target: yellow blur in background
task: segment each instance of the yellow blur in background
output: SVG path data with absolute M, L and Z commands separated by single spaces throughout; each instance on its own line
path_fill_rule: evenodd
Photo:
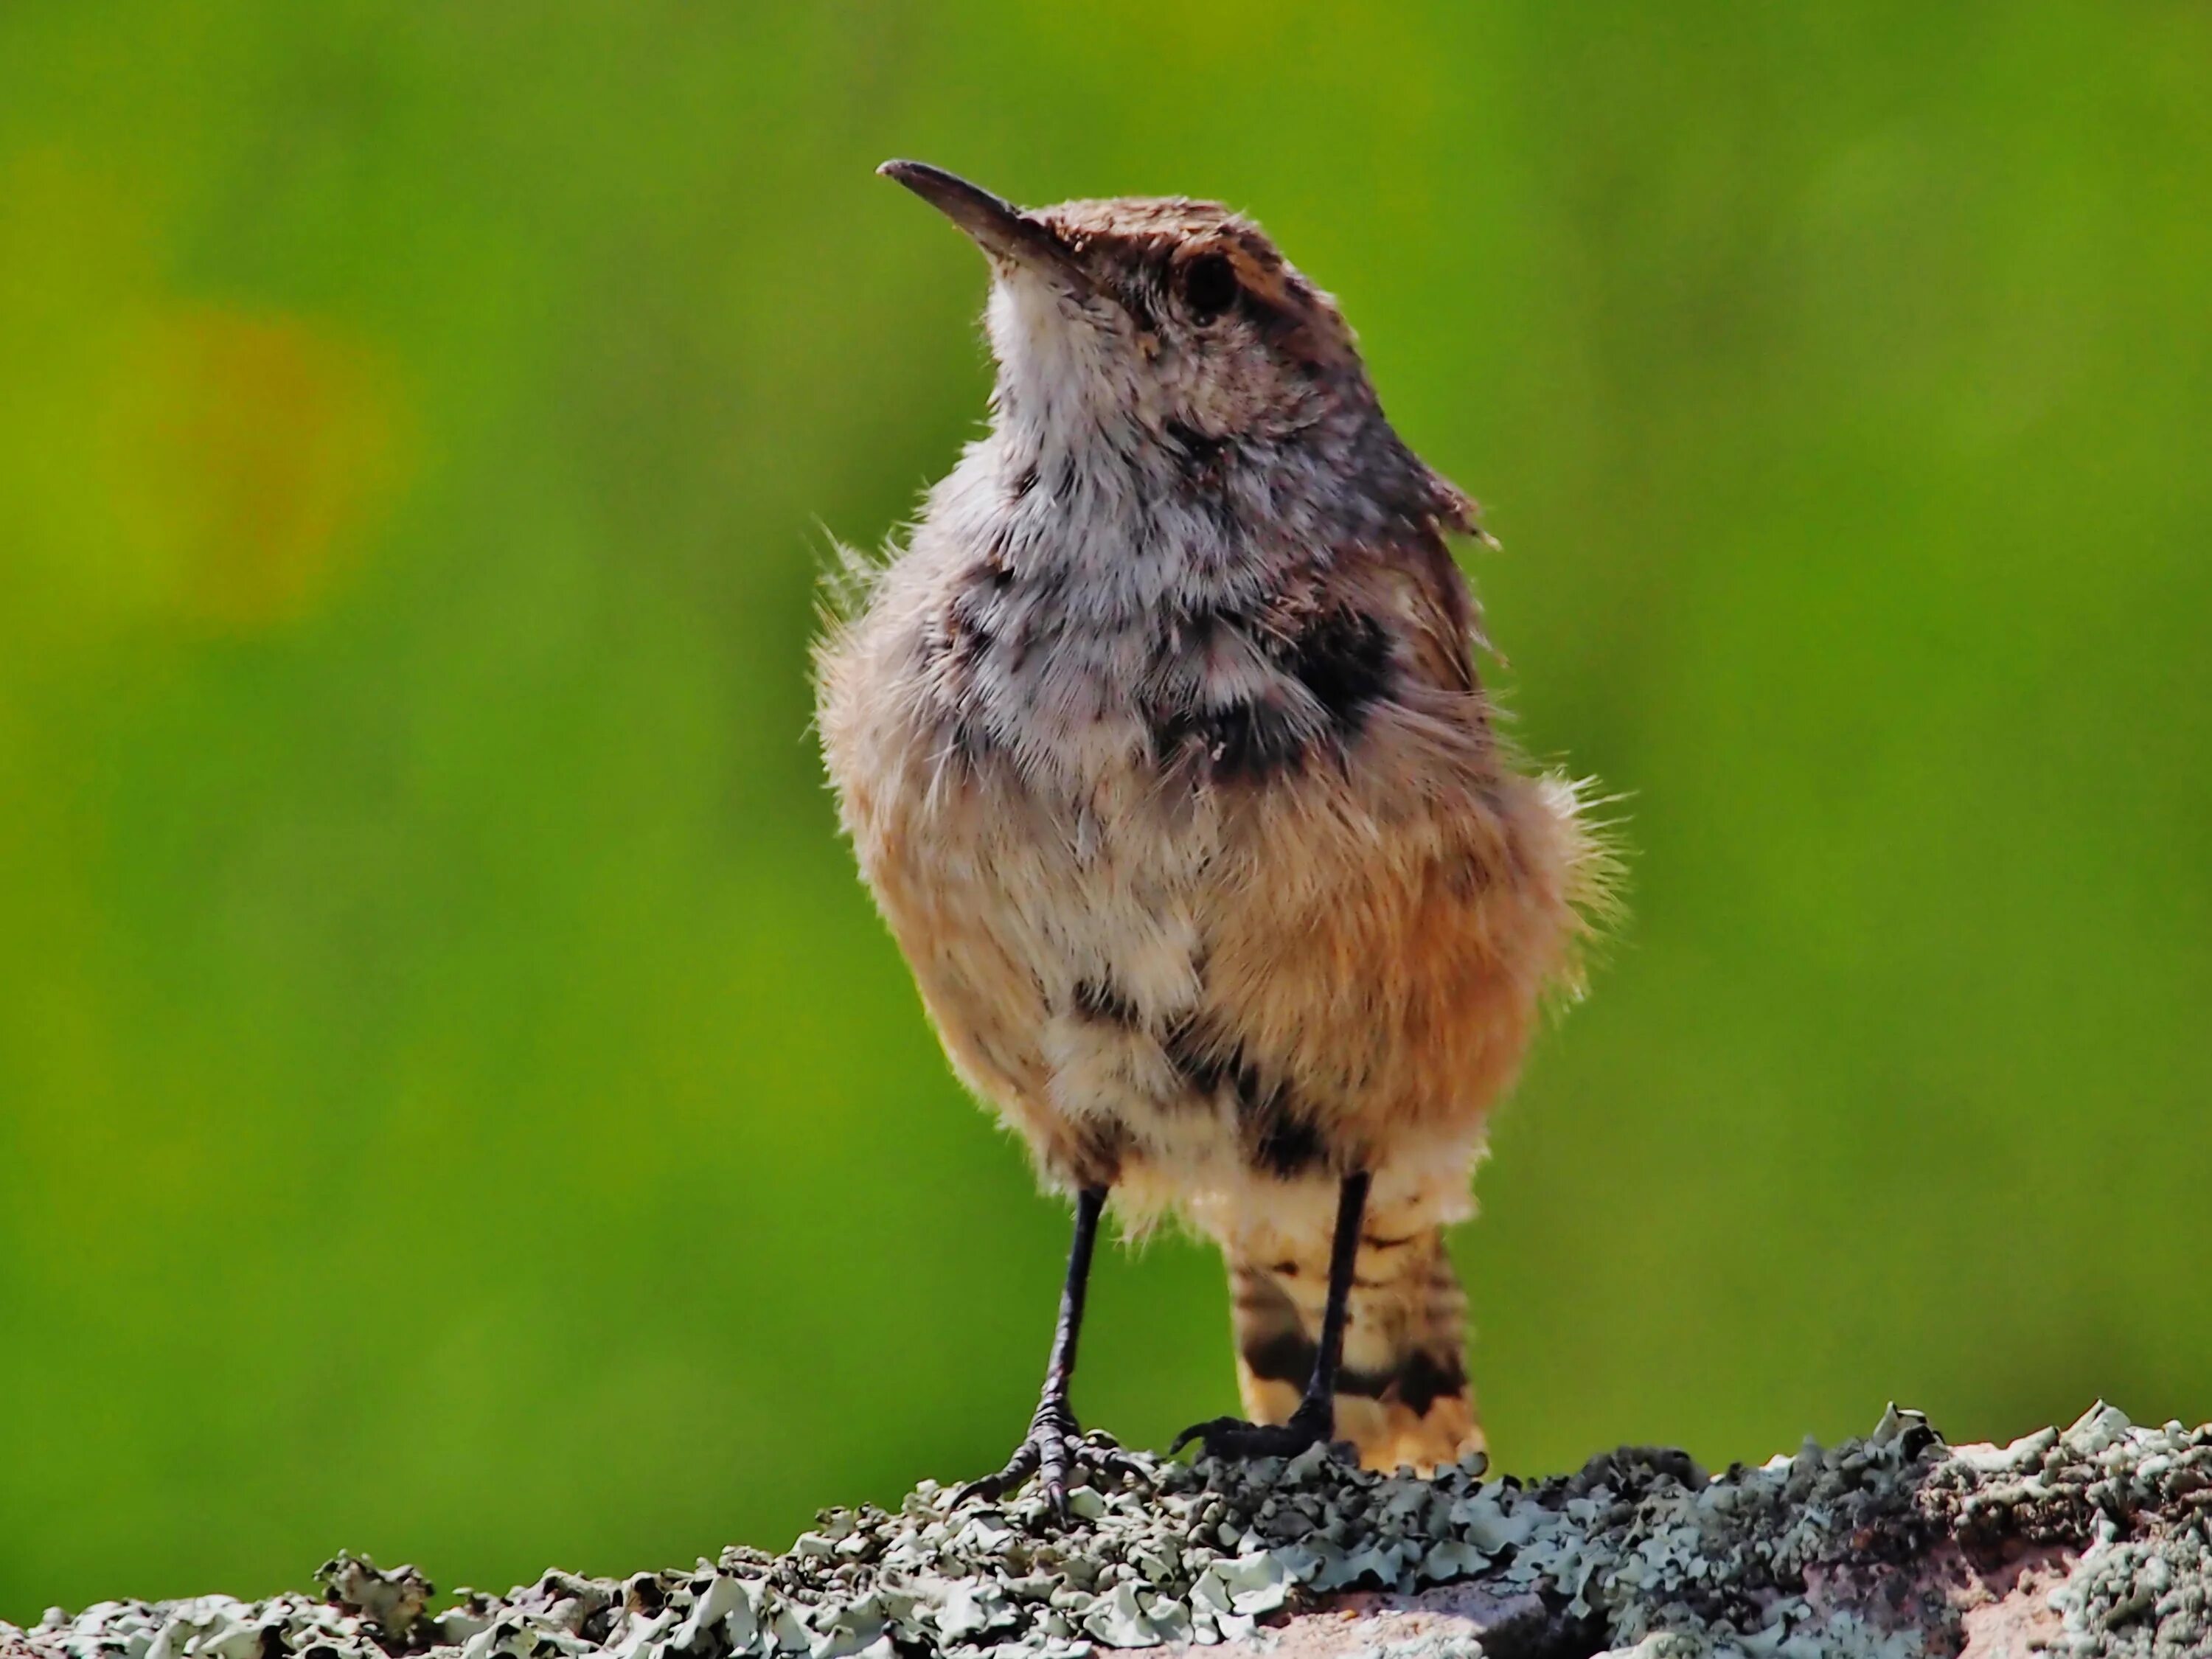
M 1505 551 L 1473 556 L 1523 742 L 1629 794 L 1636 913 L 1585 1006 L 1547 1036 L 1479 1185 L 1486 1214 L 1456 1244 L 1475 1299 L 1475 1376 L 1503 1465 L 1547 1471 L 1626 1439 L 1680 1443 L 1715 1464 L 1863 1429 L 1896 1396 L 1959 1438 L 2008 1436 L 2109 1396 L 2139 1418 L 2212 1418 L 2212 465 L 2210 13 L 2195 7 L 1115 6 L 85 5 L 0 8 L 0 1619 L 113 1595 L 275 1589 L 343 1545 L 480 1585 L 783 1543 L 816 1509 L 994 1465 L 1026 1419 L 1049 1324 L 1065 1220 L 949 1078 L 835 833 L 807 729 L 806 651 L 828 536 L 878 543 L 977 428 L 988 386 L 973 250 L 870 168 L 918 155 L 1027 201 L 1129 191 L 1214 195 L 1255 212 L 1357 324 L 1385 402 L 1415 447 L 1486 502 Z M 1171 1238 L 1102 1261 L 1076 1398 L 1086 1419 L 1144 1445 L 1233 1402 L 1224 1291 L 1212 1256 Z

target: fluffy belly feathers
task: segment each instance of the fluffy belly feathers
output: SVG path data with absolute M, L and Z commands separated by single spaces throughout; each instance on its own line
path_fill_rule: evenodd
M 1012 775 L 956 764 L 919 776 L 899 768 L 844 793 L 864 866 L 957 1070 L 1024 1135 L 1055 1185 L 1113 1184 L 1125 1212 L 1181 1208 L 1218 1235 L 1262 1182 L 1268 1212 L 1312 1208 L 1322 1223 L 1334 1180 L 1353 1167 L 1376 1170 L 1377 1205 L 1426 1222 L 1461 1213 L 1485 1111 L 1518 1066 L 1544 981 L 1558 968 L 1571 923 L 1571 801 L 1509 774 L 1439 799 L 1432 787 L 1389 801 L 1395 787 L 1379 749 L 1330 781 L 1322 811 L 1321 785 L 1173 791 L 1134 768 L 1095 781 L 1080 800 L 1054 800 Z

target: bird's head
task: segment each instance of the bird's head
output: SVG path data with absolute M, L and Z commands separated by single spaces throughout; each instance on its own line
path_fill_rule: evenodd
M 1148 441 L 1207 456 L 1232 446 L 1273 447 L 1325 427 L 1382 420 L 1350 330 L 1331 299 L 1291 265 L 1257 225 L 1218 204 L 1182 198 L 1123 198 L 1024 210 L 947 172 L 917 161 L 891 161 L 878 169 L 944 212 L 983 250 L 994 270 L 988 331 L 1000 371 L 998 395 L 1003 420 L 1029 428 L 1042 447 L 1102 441 L 1121 447 Z

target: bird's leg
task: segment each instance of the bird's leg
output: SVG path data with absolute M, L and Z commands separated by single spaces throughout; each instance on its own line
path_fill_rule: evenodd
M 1144 1480 L 1142 1466 L 1103 1436 L 1084 1437 L 1070 1405 L 1069 1395 L 1096 1235 L 1107 1195 L 1106 1187 L 1083 1188 L 1078 1194 L 1073 1237 L 1054 1334 L 1039 1402 L 1025 1437 L 1003 1469 L 970 1483 L 958 1495 L 963 1500 L 971 1495 L 995 1498 L 1018 1487 L 1034 1473 L 1055 1514 L 1066 1516 L 1067 1480 L 1076 1465 L 1086 1465 L 1096 1474 Z
M 1170 1451 L 1176 1451 L 1193 1439 L 1200 1440 L 1207 1455 L 1243 1457 L 1291 1456 L 1334 1438 L 1334 1400 L 1370 1178 L 1366 1171 L 1347 1175 L 1340 1183 L 1323 1319 L 1311 1375 L 1299 1403 L 1287 1421 L 1279 1425 L 1255 1425 L 1235 1417 L 1221 1417 L 1193 1425 L 1178 1436 Z

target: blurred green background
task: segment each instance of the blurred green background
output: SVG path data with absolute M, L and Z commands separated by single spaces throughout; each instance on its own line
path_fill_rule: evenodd
M 2212 11 L 2198 5 L 1429 6 L 104 5 L 0 7 L 0 1618 L 107 1596 L 295 1586 L 340 1544 L 501 1588 L 551 1563 L 612 1571 L 791 1535 L 816 1509 L 993 1465 L 1027 1419 L 1064 1246 L 1064 1217 L 949 1077 L 835 832 L 807 728 L 813 581 L 829 536 L 878 542 L 980 421 L 981 264 L 943 222 L 869 170 L 895 153 L 949 164 L 1019 198 L 1187 191 L 1248 206 L 1346 307 L 1402 430 L 1489 507 L 1506 550 L 1475 560 L 1525 741 L 1632 793 L 1636 915 L 1587 1006 L 1548 1036 L 1480 1183 L 1486 1217 L 1458 1242 L 1476 1302 L 1478 1382 L 1502 1463 L 1547 1471 L 1628 1438 L 1680 1442 L 1714 1463 L 1865 1429 L 1895 1395 L 1958 1437 L 2007 1437 L 2108 1395 L 2141 1418 L 2212 1418 L 2211 977 Z M 1087 1419 L 1146 1445 L 1233 1401 L 1218 1263 L 1174 1238 L 1102 1261 L 1077 1398 Z

